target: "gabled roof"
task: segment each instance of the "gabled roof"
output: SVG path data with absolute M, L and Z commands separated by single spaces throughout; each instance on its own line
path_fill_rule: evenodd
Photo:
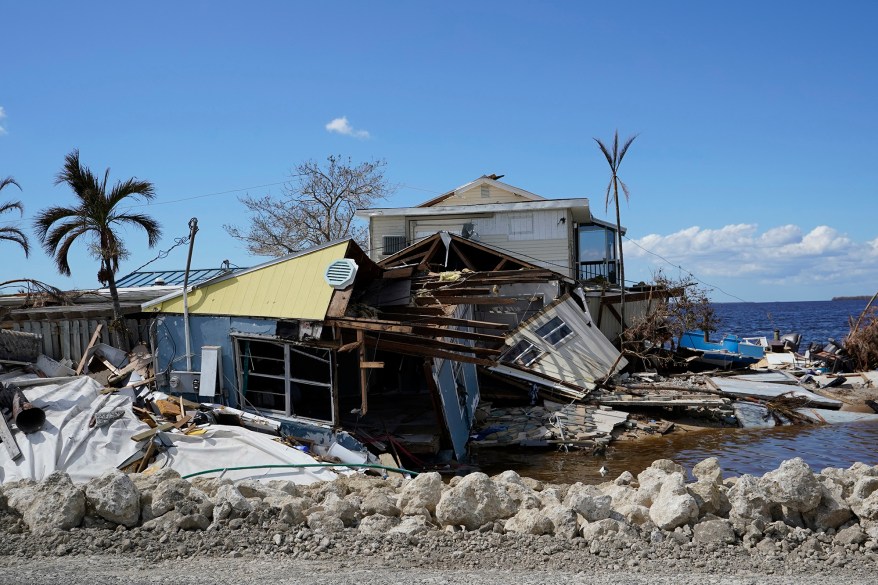
M 439 232 L 422 240 L 379 262 L 379 266 L 386 269 L 407 266 L 417 266 L 424 269 L 442 270 L 499 271 L 518 271 L 522 281 L 526 281 L 530 274 L 541 275 L 540 280 L 546 280 L 545 275 L 552 279 L 573 282 L 569 277 L 518 258 L 485 244 L 464 238 L 449 232 Z
M 460 186 L 451 191 L 416 206 L 417 207 L 431 207 L 455 195 L 467 190 L 486 184 L 518 195 L 528 200 L 537 201 L 541 201 L 547 199 L 543 197 L 530 192 L 496 180 L 503 175 L 484 175 L 475 180 Z
M 324 273 L 329 263 L 346 257 L 351 249 L 360 250 L 351 239 L 335 241 L 269 261 L 254 267 L 215 278 L 190 287 L 188 298 L 189 314 L 216 315 L 321 320 L 325 317 L 334 289 L 324 281 Z M 183 310 L 183 291 L 181 290 L 142 305 L 143 309 L 159 312 L 181 314 Z M 361 252 L 356 255 L 358 262 L 362 261 Z

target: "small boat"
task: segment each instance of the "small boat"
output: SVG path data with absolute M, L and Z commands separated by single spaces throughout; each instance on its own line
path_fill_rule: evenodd
M 698 329 L 683 333 L 678 347 L 695 353 L 694 358 L 703 363 L 724 368 L 730 368 L 745 367 L 758 362 L 765 356 L 766 350 L 769 346 L 767 339 L 763 337 L 740 338 L 735 335 L 728 334 L 720 342 L 713 342 L 709 341 L 708 335 Z

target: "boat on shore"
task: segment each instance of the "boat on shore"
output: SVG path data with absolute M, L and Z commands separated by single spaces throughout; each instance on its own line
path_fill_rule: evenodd
M 692 330 L 684 333 L 681 337 L 678 348 L 692 352 L 692 357 L 702 363 L 713 366 L 724 368 L 731 368 L 746 367 L 763 359 L 769 346 L 768 340 L 763 337 L 755 337 L 741 338 L 732 334 L 727 334 L 721 341 L 715 342 L 709 341 L 708 335 L 700 330 Z

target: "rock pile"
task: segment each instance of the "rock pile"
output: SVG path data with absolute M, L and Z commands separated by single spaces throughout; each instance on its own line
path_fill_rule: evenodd
M 83 486 L 74 485 L 66 474 L 57 471 L 41 482 L 21 481 L 0 486 L 0 524 L 7 533 L 53 534 L 72 529 L 111 529 L 114 535 L 127 531 L 165 536 L 182 532 L 234 530 L 244 527 L 263 530 L 279 545 L 303 534 L 332 535 L 346 534 L 414 537 L 438 532 L 551 537 L 557 542 L 574 541 L 596 549 L 611 541 L 656 545 L 665 542 L 722 547 L 737 545 L 746 549 L 824 551 L 828 545 L 870 553 L 878 550 L 878 468 L 858 463 L 847 469 L 827 468 L 815 474 L 802 459 L 790 459 L 762 477 L 745 476 L 724 479 L 717 460 L 708 458 L 694 467 L 695 482 L 687 482 L 684 468 L 669 460 L 658 460 L 636 477 L 627 472 L 601 485 L 550 485 L 507 471 L 496 476 L 474 473 L 444 483 L 437 473 L 424 473 L 410 480 L 349 476 L 334 481 L 303 486 L 284 481 L 265 482 L 199 478 L 188 481 L 169 468 L 150 475 L 111 471 Z

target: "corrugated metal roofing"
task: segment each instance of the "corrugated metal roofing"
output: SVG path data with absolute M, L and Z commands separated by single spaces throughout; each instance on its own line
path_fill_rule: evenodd
M 152 271 L 134 272 L 116 280 L 116 284 L 118 288 L 133 287 L 144 287 L 156 285 L 156 280 L 164 280 L 164 285 L 173 286 L 182 286 L 185 274 L 185 270 L 167 270 L 163 271 Z M 196 284 L 227 273 L 245 270 L 247 268 L 234 268 L 230 269 L 222 268 L 210 268 L 208 269 L 190 269 L 189 280 L 189 284 Z
M 334 289 L 325 282 L 323 276 L 328 264 L 344 257 L 349 243 L 345 241 L 301 253 L 295 256 L 234 274 L 192 290 L 188 296 L 189 314 L 197 314 L 321 320 L 325 317 Z M 161 312 L 183 314 L 182 295 L 177 295 L 155 304 Z

